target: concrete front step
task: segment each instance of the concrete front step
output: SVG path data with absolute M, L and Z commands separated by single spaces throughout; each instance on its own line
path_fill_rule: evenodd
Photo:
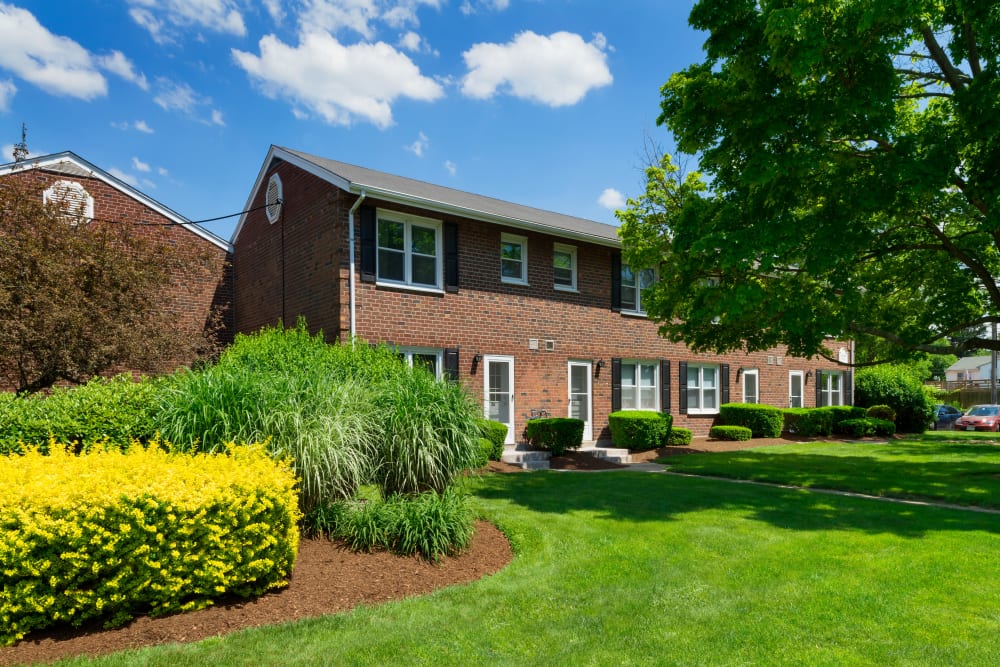
M 547 451 L 530 449 L 526 445 L 521 444 L 517 445 L 508 445 L 505 449 L 501 461 L 530 470 L 541 469 L 548 469 L 551 453 Z M 606 460 L 613 463 L 626 464 L 632 463 L 628 449 L 596 446 L 592 443 L 585 443 L 575 451 Z
M 599 447 L 589 447 L 583 446 L 578 451 L 615 463 L 624 464 L 628 464 L 632 462 L 628 449 L 621 448 Z

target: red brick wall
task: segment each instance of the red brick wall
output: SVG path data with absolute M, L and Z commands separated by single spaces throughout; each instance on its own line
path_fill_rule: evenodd
M 117 190 L 98 178 L 79 177 L 36 169 L 31 169 L 8 176 L 31 186 L 40 186 L 42 190 L 55 181 L 68 180 L 80 183 L 94 199 L 94 224 L 129 224 L 132 234 L 174 247 L 181 256 L 192 260 L 184 263 L 184 267 L 173 275 L 172 284 L 163 286 L 162 308 L 173 315 L 179 328 L 196 327 L 203 330 L 211 324 L 213 309 L 220 308 L 222 316 L 221 343 L 231 342 L 234 326 L 231 306 L 233 295 L 233 275 L 229 252 L 182 226 L 175 225 L 165 226 L 172 221 L 155 210 Z M 191 363 L 193 359 L 164 360 L 162 371 L 171 371 L 179 366 Z M 131 224 L 136 222 L 153 223 L 149 225 Z M 117 371 L 135 370 L 124 368 Z
M 553 416 L 568 415 L 568 360 L 590 361 L 595 367 L 592 378 L 594 438 L 610 439 L 606 418 L 611 409 L 611 358 L 671 361 L 671 406 L 675 424 L 705 435 L 716 417 L 680 414 L 679 405 L 678 361 L 730 364 L 730 401 L 742 401 L 742 381 L 736 378 L 738 367 L 759 368 L 760 402 L 787 407 L 790 370 L 843 369 L 829 362 L 786 357 L 783 348 L 753 354 L 695 355 L 684 346 L 659 338 L 654 321 L 611 311 L 611 261 L 615 249 L 467 219 L 430 214 L 418 208 L 392 205 L 370 198 L 364 204 L 459 223 L 460 292 L 435 294 L 379 286 L 357 279 L 357 333 L 363 339 L 405 346 L 460 349 L 460 376 L 479 401 L 484 393 L 484 364 L 473 365 L 474 354 L 514 356 L 516 433 L 520 434 L 532 409 L 545 409 Z M 278 166 L 284 184 L 286 272 L 284 320 L 290 322 L 298 314 L 306 314 L 312 329 L 323 328 L 329 337 L 345 339 L 349 331 L 347 213 L 356 198 L 290 166 Z M 269 225 L 262 210 L 249 216 L 236 243 L 236 276 L 237 330 L 250 331 L 281 316 L 275 279 L 280 263 L 278 224 Z M 499 246 L 502 231 L 528 237 L 528 287 L 501 283 Z M 552 274 L 552 242 L 577 246 L 578 294 L 554 290 Z M 815 405 L 815 376 L 804 386 L 804 405 Z M 328 311 L 339 304 L 340 318 L 332 324 Z M 768 355 L 783 357 L 783 365 L 768 364 Z M 529 350 L 528 339 L 539 339 L 540 350 Z M 545 340 L 555 341 L 555 351 L 544 352 Z M 331 263 L 338 267 L 339 282 L 329 272 Z M 356 238 L 356 258 L 360 269 L 360 241 Z M 596 361 L 605 360 L 605 367 L 597 372 Z M 834 343 L 833 352 L 848 345 Z M 288 280 L 294 265 L 296 280 Z

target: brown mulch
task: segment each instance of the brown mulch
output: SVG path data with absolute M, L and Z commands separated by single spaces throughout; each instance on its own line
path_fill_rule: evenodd
M 444 559 L 438 564 L 381 552 L 366 554 L 353 552 L 339 543 L 323 539 L 302 539 L 289 586 L 252 600 L 234 599 L 206 609 L 159 618 L 139 617 L 120 629 L 105 630 L 98 624 L 80 629 L 64 628 L 33 632 L 14 647 L 0 648 L 0 665 L 53 661 L 68 656 L 105 654 L 127 649 L 173 642 L 190 642 L 243 629 L 345 611 L 361 604 L 372 604 L 427 593 L 446 586 L 471 582 L 503 569 L 514 557 L 505 535 L 489 522 L 478 521 L 471 546 L 459 556 Z

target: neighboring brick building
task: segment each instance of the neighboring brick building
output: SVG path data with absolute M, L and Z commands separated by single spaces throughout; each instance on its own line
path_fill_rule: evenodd
M 519 439 L 527 419 L 542 409 L 553 416 L 579 416 L 588 424 L 585 439 L 610 440 L 607 417 L 613 409 L 646 408 L 671 412 L 675 424 L 706 435 L 722 402 L 761 402 L 779 406 L 851 403 L 851 373 L 836 363 L 788 357 L 781 348 L 753 354 L 698 355 L 657 335 L 657 325 L 644 316 L 640 287 L 652 274 L 623 267 L 616 227 L 505 202 L 272 146 L 263 164 L 234 237 L 235 330 L 249 332 L 281 320 L 289 324 L 302 314 L 314 331 L 322 328 L 328 339 L 348 340 L 352 333 L 368 342 L 391 342 L 410 360 L 431 364 L 439 374 L 460 378 L 482 402 L 487 416 L 510 424 L 509 437 Z M 843 362 L 851 360 L 849 343 L 831 342 L 833 353 Z
M 39 188 L 46 200 L 55 199 L 69 204 L 75 212 L 97 224 L 131 224 L 131 233 L 173 246 L 185 258 L 191 258 L 163 294 L 162 307 L 175 315 L 178 326 L 192 325 L 206 331 L 221 314 L 220 342 L 229 342 L 232 337 L 232 277 L 231 246 L 225 241 L 89 162 L 69 151 L 0 165 L 0 180 L 17 179 L 26 185 Z M 193 360 L 168 360 L 161 370 L 168 371 Z M 0 377 L 0 389 L 7 384 Z

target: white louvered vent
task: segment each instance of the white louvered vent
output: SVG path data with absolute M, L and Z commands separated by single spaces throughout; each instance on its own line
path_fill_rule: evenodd
M 76 225 L 90 222 L 94 216 L 94 202 L 93 198 L 80 183 L 75 181 L 61 180 L 56 182 L 43 192 L 43 204 L 59 207 L 59 214 L 64 217 L 69 224 Z
M 281 180 L 278 174 L 272 174 L 268 182 L 265 201 L 267 218 L 271 224 L 275 223 L 280 217 L 283 193 Z

